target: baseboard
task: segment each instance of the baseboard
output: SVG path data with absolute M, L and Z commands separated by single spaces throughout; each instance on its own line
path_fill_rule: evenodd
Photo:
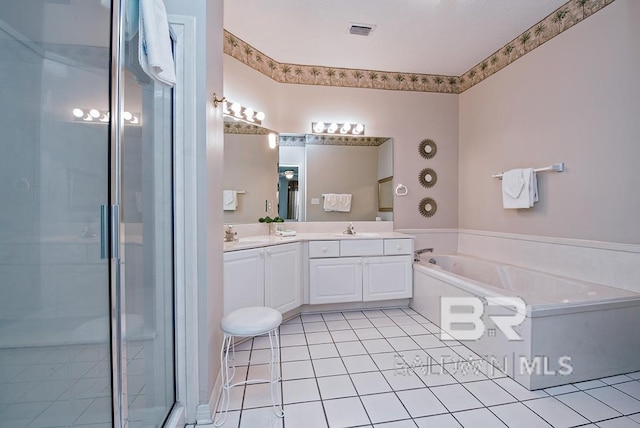
M 215 416 L 215 412 L 218 406 L 221 395 L 222 387 L 222 380 L 221 371 L 219 371 L 216 377 L 216 380 L 207 404 L 202 404 L 197 407 L 196 418 L 196 426 L 211 425 L 213 424 Z

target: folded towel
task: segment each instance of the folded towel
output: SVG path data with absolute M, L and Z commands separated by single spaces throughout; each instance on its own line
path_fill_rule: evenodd
M 336 194 L 330 193 L 332 194 L 323 194 L 324 201 L 323 206 L 324 211 L 337 211 L 338 209 L 339 196 Z
M 351 208 L 351 203 L 352 195 L 350 194 L 339 194 L 338 197 L 337 211 L 342 212 L 350 212 Z
M 531 168 L 520 168 L 504 172 L 502 179 L 503 207 L 506 209 L 531 208 L 538 199 L 537 188 L 537 179 L 535 171 Z
M 283 236 L 283 237 L 296 236 L 296 232 L 295 230 L 285 229 L 287 230 L 282 230 L 276 231 L 276 235 Z
M 237 209 L 238 205 L 237 195 L 237 191 L 231 190 L 223 190 L 223 210 L 228 211 L 234 211 Z
M 142 68 L 151 78 L 163 84 L 171 87 L 175 86 L 176 81 L 175 68 L 169 33 L 169 26 L 165 7 L 162 0 L 140 0 L 139 21 L 139 61 Z

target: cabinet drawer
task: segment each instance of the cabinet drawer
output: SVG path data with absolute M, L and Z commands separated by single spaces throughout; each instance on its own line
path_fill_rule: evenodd
M 354 239 L 352 240 L 344 240 L 340 241 L 340 256 L 360 256 L 383 255 L 383 239 Z
M 390 255 L 413 254 L 413 239 L 385 239 L 384 244 L 384 255 Z
M 332 257 L 340 257 L 340 241 L 309 241 L 309 258 Z

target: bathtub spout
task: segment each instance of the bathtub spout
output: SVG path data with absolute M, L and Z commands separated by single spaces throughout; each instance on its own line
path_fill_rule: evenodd
M 419 262 L 420 260 L 420 256 L 421 254 L 429 252 L 431 253 L 435 250 L 432 248 L 426 248 L 422 249 L 416 250 L 414 252 L 414 262 Z

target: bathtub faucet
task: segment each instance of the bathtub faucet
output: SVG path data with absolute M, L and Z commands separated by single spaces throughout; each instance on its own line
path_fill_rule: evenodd
M 423 249 L 415 250 L 414 253 L 414 261 L 416 262 L 420 261 L 420 255 L 428 252 L 433 253 L 434 249 L 432 248 L 425 248 Z

